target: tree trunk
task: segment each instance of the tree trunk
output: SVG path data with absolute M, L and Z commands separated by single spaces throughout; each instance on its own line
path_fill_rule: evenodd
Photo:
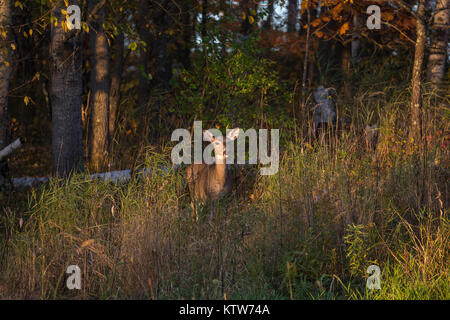
M 287 28 L 287 32 L 292 33 L 296 31 L 296 27 L 298 15 L 298 0 L 289 0 L 288 3 L 288 11 Z M 309 1 L 307 0 L 302 0 L 305 1 Z
M 311 18 L 310 4 L 309 1 L 311 0 L 305 0 L 308 1 L 306 5 L 307 22 L 306 27 L 307 25 L 306 43 L 305 48 L 305 54 L 303 66 L 302 88 L 302 118 L 305 119 L 306 111 L 306 83 L 307 75 L 309 60 L 308 61 L 309 57 L 310 35 L 310 30 L 311 24 L 310 26 Z
M 424 55 L 426 42 L 426 28 L 423 21 L 425 14 L 425 0 L 419 0 L 417 12 L 418 19 L 416 28 L 417 36 L 415 47 L 415 52 L 412 79 L 412 90 L 410 136 L 412 142 L 417 143 L 420 141 L 421 133 L 420 118 L 420 114 L 422 106 L 422 81 L 421 77 L 423 66 Z
M 182 3 L 182 8 L 181 19 L 183 26 L 183 31 L 181 51 L 181 56 L 180 60 L 183 65 L 184 69 L 190 69 L 191 65 L 190 56 L 192 45 L 192 25 L 191 12 L 192 7 L 191 2 L 187 1 Z
M 249 0 L 243 0 L 239 3 L 241 4 L 241 9 L 244 15 L 243 18 L 241 22 L 240 33 L 243 35 L 248 35 L 250 32 L 250 26 L 249 17 L 250 13 L 249 4 Z
M 318 41 L 317 58 L 317 64 L 319 71 L 319 80 L 318 78 L 319 83 L 323 83 L 327 75 L 330 64 L 330 57 L 334 57 L 332 50 L 332 41 L 320 38 Z M 325 3 L 321 10 L 321 16 L 327 16 L 328 8 Z
M 106 34 L 102 26 L 105 20 L 105 6 L 103 5 L 97 12 L 96 18 L 92 22 L 93 30 L 89 33 L 90 39 L 90 59 L 91 63 L 90 84 L 91 93 L 90 98 L 92 133 L 90 144 L 90 151 L 92 169 L 95 171 L 100 171 L 104 168 L 108 151 L 109 133 L 109 103 L 110 85 L 109 62 L 109 48 Z M 99 2 L 99 0 L 90 0 L 89 7 L 92 10 Z
M 153 47 L 152 54 L 155 62 L 154 65 L 153 87 L 156 87 L 165 90 L 169 89 L 169 82 L 172 77 L 172 60 L 168 53 L 167 48 L 170 40 L 167 31 L 168 31 L 170 22 L 168 12 L 170 9 L 166 1 L 159 0 L 161 7 L 156 7 L 156 12 L 152 19 L 157 30 L 153 40 Z
M 114 40 L 114 47 L 115 55 L 113 61 L 113 68 L 111 76 L 110 99 L 109 135 L 111 143 L 114 137 L 117 123 L 117 118 L 120 102 L 120 86 L 122 78 L 123 71 L 124 55 L 124 35 L 121 31 L 118 36 Z
M 450 23 L 450 0 L 437 0 L 436 5 L 431 36 L 430 54 L 429 57 L 427 71 L 427 81 L 431 82 L 436 86 L 444 79 L 445 73 L 445 68 L 447 57 L 448 35 L 448 30 Z
M 274 11 L 274 4 L 276 0 L 268 0 L 268 15 L 264 24 L 264 28 L 267 30 L 271 30 L 272 28 L 273 19 Z
M 138 22 L 137 28 L 140 40 L 145 43 L 145 47 L 140 46 L 139 51 L 139 67 L 140 71 L 139 74 L 138 97 L 138 113 L 140 117 L 139 127 L 138 131 L 141 136 L 145 135 L 146 123 L 148 108 L 149 104 L 150 82 L 148 78 L 145 76 L 149 74 L 150 48 L 150 42 L 151 35 L 149 29 L 150 22 L 147 13 L 150 11 L 149 0 L 140 0 L 139 7 L 139 11 L 136 19 Z
M 172 19 L 167 12 L 172 12 L 172 3 L 169 1 L 158 0 L 160 6 L 155 7 L 155 12 L 152 18 L 157 32 L 155 32 L 153 40 L 152 56 L 154 63 L 154 74 L 152 82 L 152 91 L 157 97 L 152 105 L 151 116 L 151 126 L 149 134 L 149 141 L 158 141 L 160 134 L 160 129 L 161 111 L 164 105 L 163 97 L 170 89 L 170 81 L 172 78 L 172 57 L 168 50 L 169 44 L 174 42 L 173 37 L 169 36 L 167 31 L 169 30 L 171 19 Z
M 352 23 L 353 29 L 351 47 L 351 54 L 352 62 L 355 63 L 359 54 L 360 42 L 360 29 L 361 25 L 359 15 L 356 11 L 353 15 Z
M 202 0 L 201 10 L 201 28 L 200 26 L 201 32 L 202 44 L 204 52 L 206 51 L 206 45 L 204 42 L 207 35 L 207 30 L 208 10 L 208 1 L 206 0 Z
M 343 87 L 344 95 L 347 100 L 351 100 L 352 96 L 351 79 L 351 48 L 348 44 L 346 45 L 342 45 L 341 65 L 342 69 L 343 79 Z
M 3 149 L 7 144 L 7 139 L 6 135 L 7 129 L 8 95 L 10 78 L 11 68 L 11 42 L 12 40 L 10 24 L 11 26 L 11 15 L 12 11 L 11 4 L 11 0 L 0 0 L 0 30 L 2 34 L 0 37 L 0 149 Z
M 65 8 L 64 1 L 60 0 L 54 3 L 51 14 L 57 19 L 51 23 L 51 83 L 52 117 L 52 161 L 53 173 L 60 176 L 67 176 L 74 170 L 83 170 L 82 128 L 81 117 L 82 93 L 82 61 L 80 32 L 75 29 L 66 32 L 63 27 L 62 22 L 65 21 L 65 16 L 60 11 Z M 76 5 L 79 1 L 72 1 L 71 3 Z
M 12 11 L 11 4 L 11 0 L 0 0 L 0 31 L 2 35 L 0 35 L 0 150 L 7 146 L 7 141 L 8 96 L 11 68 L 11 41 L 12 37 L 10 28 Z M 8 190 L 12 187 L 6 158 L 0 161 L 0 191 L 4 189 Z

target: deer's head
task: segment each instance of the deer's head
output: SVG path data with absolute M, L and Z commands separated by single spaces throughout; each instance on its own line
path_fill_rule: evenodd
M 211 142 L 214 149 L 216 164 L 221 164 L 225 163 L 225 159 L 228 157 L 226 148 L 227 142 L 231 142 L 235 140 L 239 135 L 240 128 L 235 128 L 227 132 L 226 136 L 221 136 L 215 137 L 210 130 L 204 131 L 204 140 Z

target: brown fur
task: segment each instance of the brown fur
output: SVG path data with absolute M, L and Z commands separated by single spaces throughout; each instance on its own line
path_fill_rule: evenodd
M 226 154 L 226 139 L 235 140 L 239 133 L 239 129 L 237 128 L 228 133 L 227 138 L 221 137 L 214 139 L 209 132 L 205 132 L 205 137 L 213 143 L 216 161 L 216 163 L 210 165 L 206 164 L 192 164 L 186 167 L 186 177 L 191 197 L 191 205 L 194 211 L 196 219 L 198 218 L 195 206 L 195 201 L 201 204 L 205 204 L 209 201 L 215 201 L 230 193 L 232 189 L 232 184 L 231 173 L 227 164 L 225 164 Z M 210 217 L 212 220 L 212 206 L 211 209 Z

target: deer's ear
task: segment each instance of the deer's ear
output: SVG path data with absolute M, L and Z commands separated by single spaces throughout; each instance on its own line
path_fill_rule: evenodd
M 240 128 L 235 128 L 231 130 L 227 133 L 227 138 L 231 140 L 234 140 L 239 136 Z
M 208 130 L 206 131 L 204 131 L 203 136 L 205 141 L 212 142 L 214 142 L 215 139 L 212 133 Z

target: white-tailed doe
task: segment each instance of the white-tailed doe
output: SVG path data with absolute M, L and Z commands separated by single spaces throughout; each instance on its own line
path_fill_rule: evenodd
M 186 172 L 186 176 L 191 196 L 191 203 L 196 219 L 198 218 L 196 203 L 203 204 L 210 203 L 210 220 L 213 216 L 213 205 L 215 201 L 230 193 L 232 189 L 232 184 L 231 173 L 229 167 L 226 163 L 227 153 L 226 147 L 227 141 L 231 142 L 238 138 L 240 129 L 236 128 L 229 131 L 226 137 L 220 136 L 215 138 L 209 130 L 203 132 L 204 140 L 212 143 L 214 149 L 215 163 L 209 165 L 204 163 L 198 164 L 192 164 L 187 167 Z

